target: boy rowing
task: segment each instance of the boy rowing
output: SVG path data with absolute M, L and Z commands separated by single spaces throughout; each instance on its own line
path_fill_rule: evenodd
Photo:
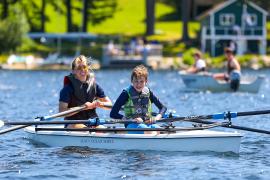
M 148 71 L 146 67 L 142 65 L 139 65 L 134 68 L 131 75 L 131 84 L 128 88 L 124 89 L 116 101 L 111 110 L 110 117 L 116 119 L 124 119 L 122 120 L 134 119 L 137 123 L 132 123 L 126 124 L 126 128 L 160 128 L 160 126 L 154 123 L 158 120 L 161 119 L 163 114 L 165 113 L 167 109 L 153 93 L 150 89 L 146 86 L 148 81 Z M 158 116 L 152 117 L 152 103 L 154 103 L 159 110 Z M 119 112 L 122 106 L 124 106 L 124 115 L 120 114 Z M 144 133 L 139 131 L 135 133 Z
M 105 94 L 102 88 L 96 82 L 94 76 L 90 72 L 88 62 L 86 56 L 81 55 L 73 60 L 72 65 L 72 73 L 64 78 L 64 86 L 60 92 L 59 107 L 60 112 L 68 110 L 70 108 L 78 106 L 85 105 L 86 109 L 82 111 L 75 114 L 74 113 L 64 118 L 67 120 L 87 120 L 90 118 L 94 118 L 98 117 L 96 112 L 96 108 L 99 107 L 104 108 L 103 106 L 104 104 L 111 105 L 111 101 Z M 66 127 L 73 128 L 82 128 L 87 127 L 87 125 L 81 124 L 77 124 L 73 125 L 69 125 Z

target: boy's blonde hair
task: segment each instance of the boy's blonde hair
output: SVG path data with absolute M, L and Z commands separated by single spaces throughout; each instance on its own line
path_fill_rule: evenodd
M 131 81 L 135 78 L 137 79 L 141 77 L 144 77 L 146 81 L 148 78 L 148 72 L 147 68 L 143 65 L 139 65 L 135 67 L 132 72 L 131 77 Z
M 72 61 L 72 65 L 70 66 L 72 66 L 72 70 L 76 70 L 75 69 L 78 65 L 79 63 L 83 63 L 87 65 L 88 67 L 88 59 L 83 55 L 81 55 L 77 57 Z

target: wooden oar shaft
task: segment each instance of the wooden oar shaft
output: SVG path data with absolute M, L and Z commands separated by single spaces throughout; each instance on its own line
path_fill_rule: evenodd
M 66 111 L 61 112 L 53 115 L 46 116 L 39 118 L 42 120 L 50 120 L 58 117 L 62 117 L 68 115 L 72 113 L 78 112 L 83 110 L 86 109 L 86 106 L 83 105 L 83 106 L 74 107 Z
M 86 108 L 86 106 L 77 106 L 79 107 L 75 107 L 66 111 L 58 113 L 53 115 L 47 116 L 40 118 L 39 119 L 45 120 L 49 120 L 59 117 L 65 116 L 72 113 L 78 112 Z M 0 133 L 1 134 L 3 134 L 13 131 L 24 128 L 30 126 L 28 125 L 17 125 L 19 126 L 12 127 L 5 129 L 1 130 Z
M 136 121 L 129 120 L 125 120 L 103 119 L 91 119 L 87 120 L 74 120 L 50 121 L 27 121 L 9 122 L 4 122 L 6 126 L 7 125 L 28 125 L 26 126 L 35 125 L 47 125 L 64 124 L 86 124 L 93 125 L 108 124 L 125 123 L 136 123 Z
M 4 129 L 0 131 L 0 135 L 3 134 L 13 131 L 27 127 L 29 125 L 20 125 L 18 126 L 12 127 Z

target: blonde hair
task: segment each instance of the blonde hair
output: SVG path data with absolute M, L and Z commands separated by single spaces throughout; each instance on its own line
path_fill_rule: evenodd
M 148 72 L 147 68 L 143 65 L 139 65 L 135 67 L 132 72 L 131 77 L 131 81 L 135 78 L 137 79 L 141 77 L 144 77 L 147 81 L 148 77 Z
M 83 56 L 85 55 L 81 55 L 77 57 L 72 61 L 71 67 L 72 65 L 71 69 L 72 67 L 72 70 L 76 70 L 75 69 L 78 65 L 79 63 L 83 63 L 87 65 L 88 67 L 88 61 L 87 57 Z

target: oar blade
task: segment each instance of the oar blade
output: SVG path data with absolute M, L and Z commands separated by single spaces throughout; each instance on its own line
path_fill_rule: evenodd
M 4 126 L 5 124 L 6 123 L 2 120 L 0 120 L 0 128 Z

